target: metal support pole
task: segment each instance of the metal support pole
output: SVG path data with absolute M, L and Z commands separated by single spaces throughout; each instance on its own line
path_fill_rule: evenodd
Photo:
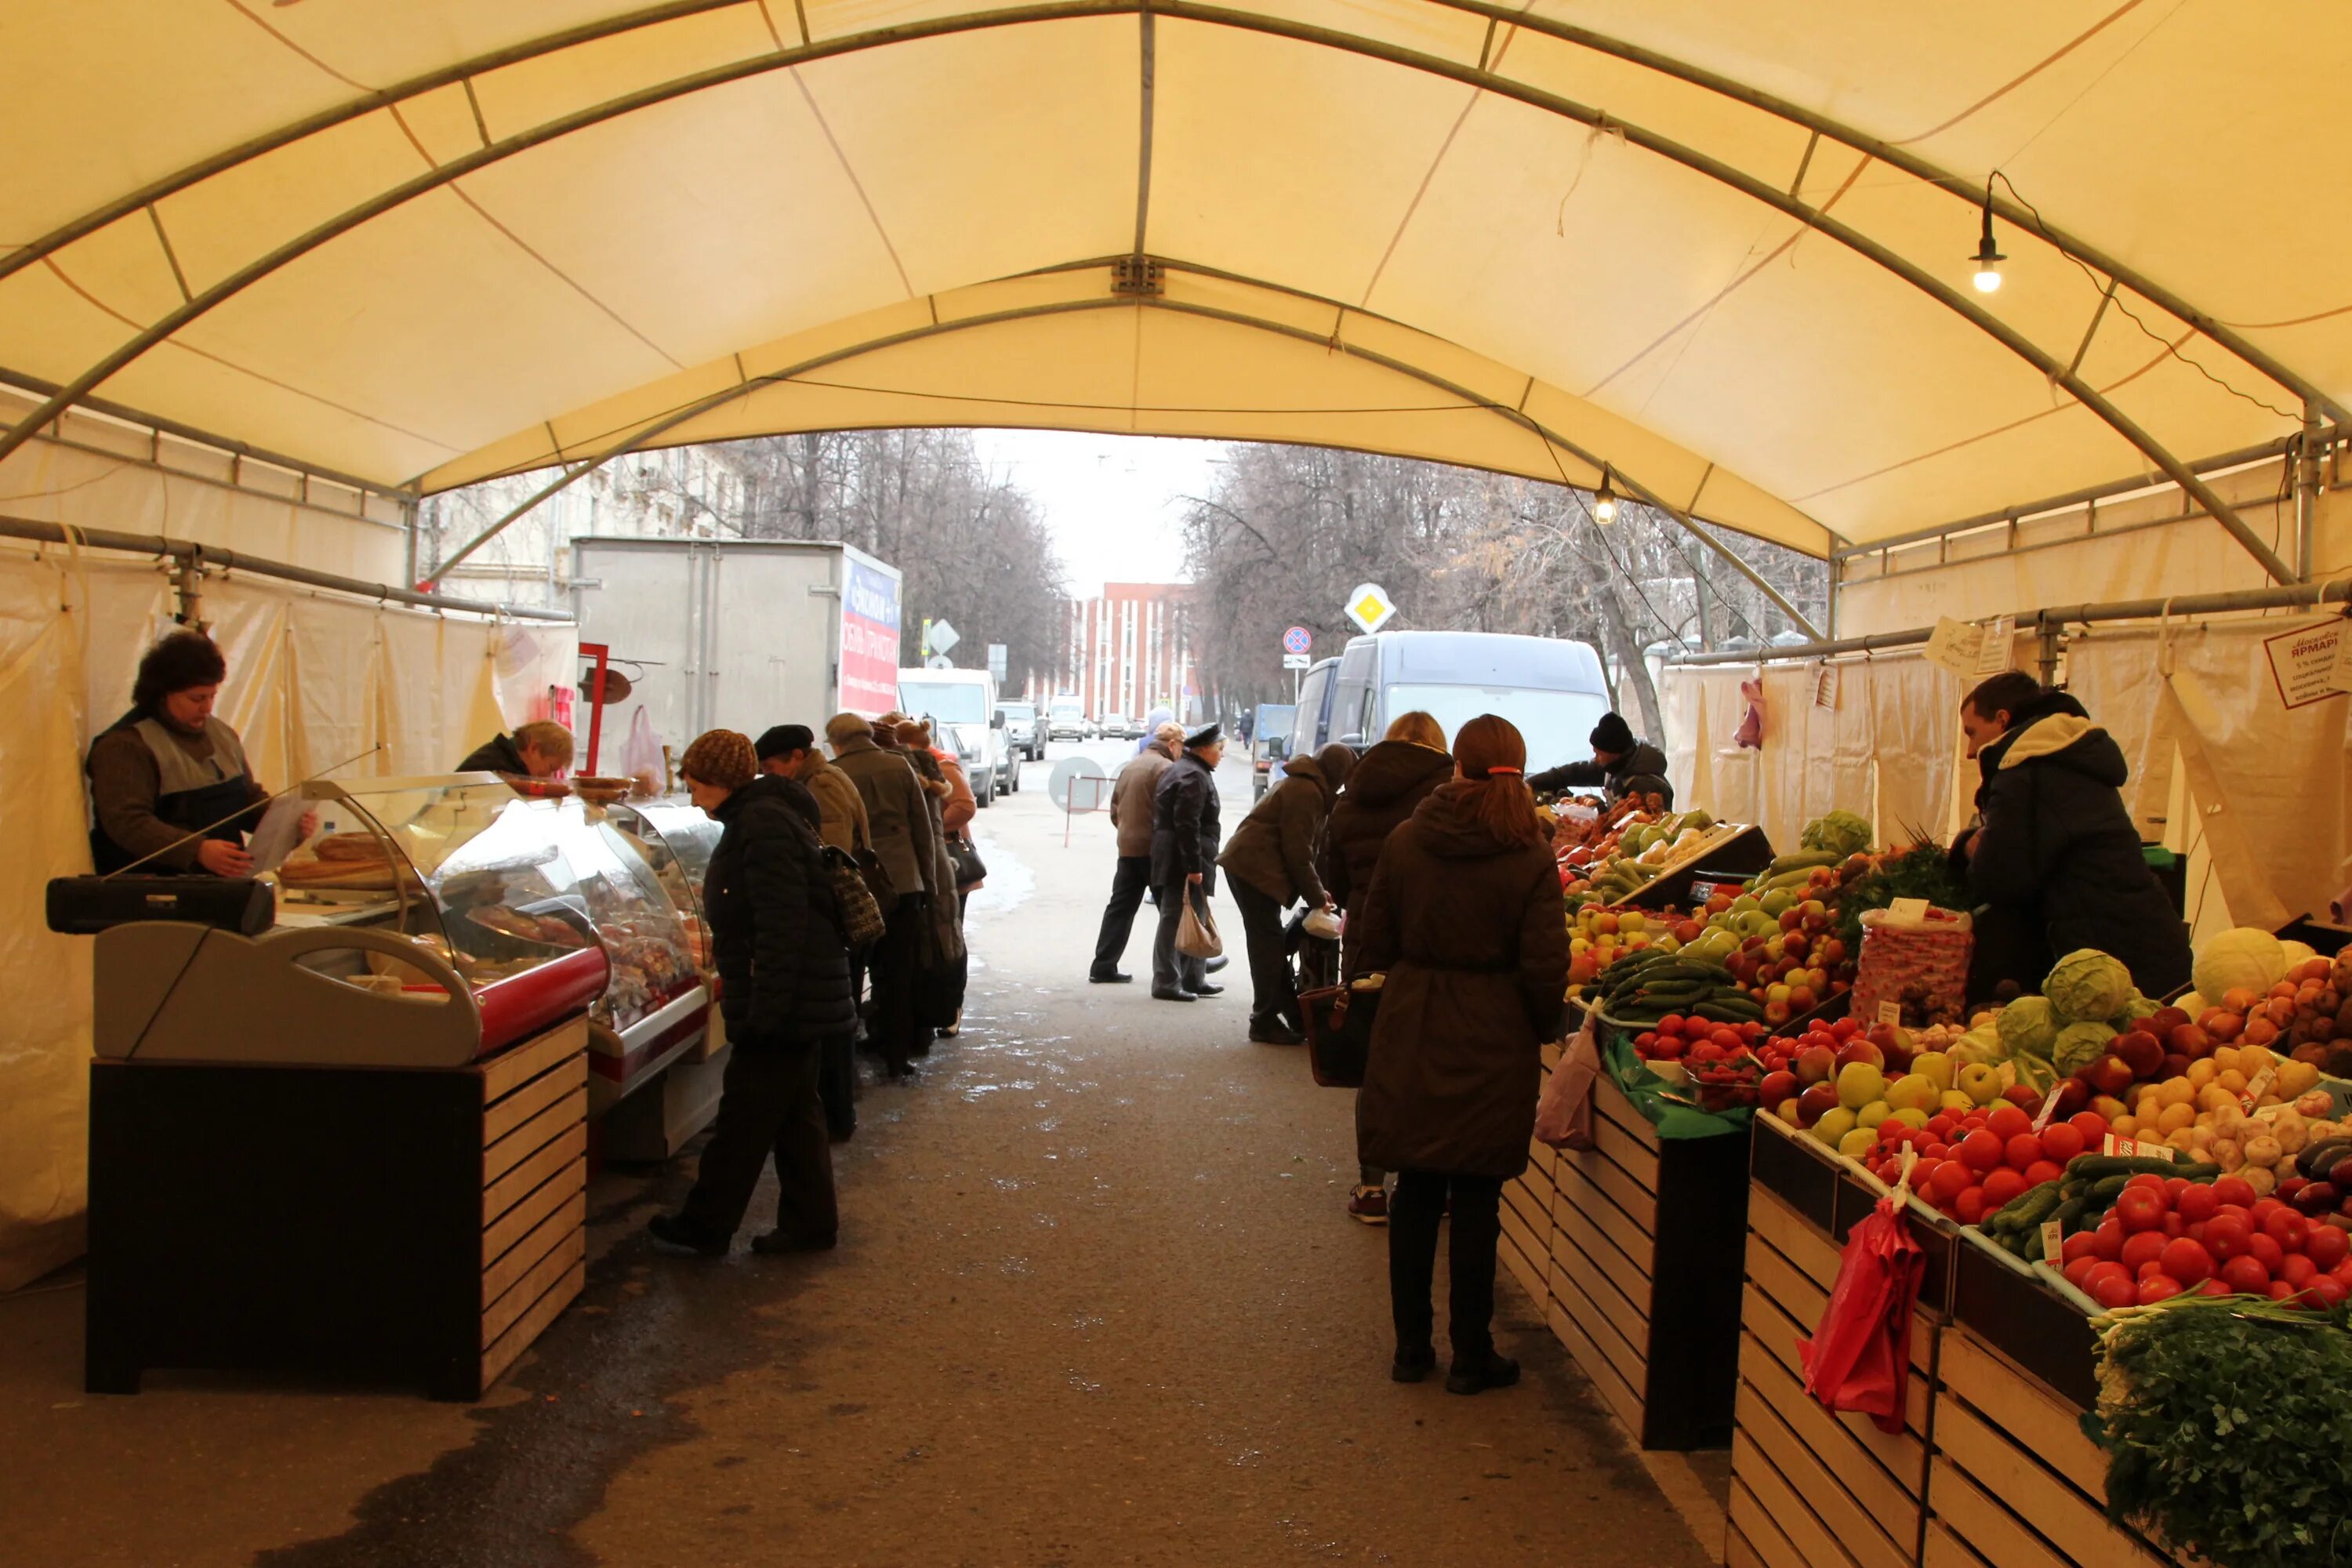
M 202 584 L 203 553 L 201 546 L 192 546 L 182 558 L 174 578 L 176 603 L 174 618 L 180 625 L 203 629 L 202 610 Z
M 583 642 L 577 646 L 580 655 L 594 658 L 594 665 L 589 698 L 591 707 L 589 737 L 583 773 L 593 777 L 597 775 L 606 675 L 609 658 L 609 645 Z
M 2302 428 L 2294 453 L 2298 580 L 2308 582 L 2315 571 L 2317 506 L 2321 485 L 2320 457 L 2324 442 L 2318 408 L 2315 403 L 2308 399 L 2304 403 Z
M 2044 619 L 2037 619 L 2038 664 L 2041 682 L 2046 687 L 2054 685 L 2063 638 L 2063 625 Z

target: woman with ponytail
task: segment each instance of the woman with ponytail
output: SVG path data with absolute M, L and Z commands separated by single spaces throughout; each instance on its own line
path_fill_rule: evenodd
M 1569 951 L 1556 868 L 1524 778 L 1526 742 L 1509 721 L 1489 713 L 1467 721 L 1455 736 L 1454 777 L 1437 788 L 1386 841 L 1370 887 L 1349 921 L 1348 974 L 1386 973 L 1358 1110 L 1360 1160 L 1399 1173 L 1390 1208 L 1390 1274 L 1396 1342 L 1391 1376 L 1415 1383 L 1435 1367 L 1432 1289 L 1441 1219 L 1451 1205 L 1449 1391 L 1469 1394 L 1517 1382 L 1518 1363 L 1495 1351 L 1491 1332 L 1501 1184 L 1527 1166 L 1544 1042 L 1560 1037 Z

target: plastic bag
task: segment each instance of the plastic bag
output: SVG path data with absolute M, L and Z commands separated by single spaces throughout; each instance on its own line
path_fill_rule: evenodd
M 635 711 L 620 756 L 621 773 L 637 782 L 644 795 L 656 795 L 665 792 L 667 784 L 665 750 L 645 707 L 640 705 Z
M 1175 942 L 1175 949 L 1182 955 L 1205 961 L 1223 955 L 1222 942 L 1205 897 L 1197 886 L 1189 889 Z
M 1589 1150 L 1596 1147 L 1592 1129 L 1592 1099 L 1602 1068 L 1594 1019 L 1589 1014 L 1583 1026 L 1570 1039 L 1547 1079 L 1538 1103 L 1533 1136 L 1553 1148 Z
M 1742 680 L 1739 685 L 1743 704 L 1742 714 L 1734 737 L 1737 748 L 1761 750 L 1764 737 L 1764 709 L 1763 684 L 1760 678 L 1754 680 Z
M 1882 1020 L 1882 1008 L 1893 1007 L 1886 1019 L 1907 1028 L 1965 1020 L 1966 991 L 1974 938 L 1969 915 L 1931 907 L 1923 924 L 1900 924 L 1889 910 L 1867 910 L 1860 917 L 1864 931 L 1850 1011 L 1867 1026 Z
M 1797 1342 L 1807 1391 L 1828 1409 L 1869 1415 L 1881 1430 L 1894 1436 L 1903 1432 L 1913 1315 L 1925 1266 L 1924 1255 L 1903 1219 L 1915 1150 L 1906 1150 L 1904 1172 L 1895 1190 L 1853 1226 L 1842 1257 L 1839 1272 L 1813 1333 Z

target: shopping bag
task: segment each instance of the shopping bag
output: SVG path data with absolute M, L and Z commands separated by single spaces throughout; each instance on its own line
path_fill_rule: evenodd
M 1965 1001 L 1974 939 L 1970 914 L 1930 907 L 1922 921 L 1907 924 L 1898 921 L 1891 910 L 1872 909 L 1861 916 L 1863 935 L 1850 1004 L 1852 1016 L 1868 1025 L 1881 1021 L 1883 1007 L 1891 1003 L 1895 1012 L 1887 1019 L 1907 1028 L 1961 1022 L 1967 1016 Z
M 856 859 L 835 846 L 823 845 L 819 851 L 829 885 L 834 892 L 839 930 L 845 946 L 853 952 L 871 945 L 885 933 L 885 917 Z
M 1596 1146 L 1592 1128 L 1592 1098 L 1603 1068 L 1598 1041 L 1596 1016 L 1589 1013 L 1582 1026 L 1567 1044 L 1547 1079 L 1538 1103 L 1533 1136 L 1551 1147 L 1590 1151 Z
M 1176 951 L 1181 955 L 1204 961 L 1221 956 L 1223 952 L 1222 942 L 1205 896 L 1197 886 L 1188 889 L 1185 908 L 1181 917 L 1175 942 Z
M 967 893 L 980 887 L 987 877 L 987 868 L 970 839 L 958 836 L 950 837 L 947 842 L 949 855 L 952 867 L 956 889 L 960 893 Z
M 667 793 L 670 783 L 664 748 L 645 707 L 640 705 L 635 712 L 621 752 L 621 773 L 637 781 L 642 794 L 652 795 Z
M 1907 1148 L 1897 1188 L 1853 1226 L 1842 1256 L 1839 1272 L 1813 1334 L 1798 1340 L 1805 1389 L 1830 1410 L 1867 1414 L 1884 1432 L 1898 1436 L 1904 1428 L 1913 1313 L 1925 1266 L 1924 1255 L 1904 1222 L 1905 1205 L 1916 1149 Z
M 1326 986 L 1303 992 L 1298 998 L 1312 1078 L 1321 1087 L 1360 1088 L 1363 1083 L 1384 975 L 1364 975 L 1350 984 Z

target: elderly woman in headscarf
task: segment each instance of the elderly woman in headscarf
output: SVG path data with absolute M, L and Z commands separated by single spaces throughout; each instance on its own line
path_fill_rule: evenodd
M 950 849 L 946 814 L 955 793 L 938 757 L 929 745 L 928 731 L 918 721 L 903 721 L 895 729 L 901 753 L 918 775 L 928 804 L 932 826 L 933 886 L 948 891 L 934 895 L 928 904 L 918 952 L 918 1026 L 914 1055 L 926 1053 L 931 1028 L 951 1036 L 959 1026 L 966 969 L 966 951 L 961 928 L 961 899 L 956 894 L 956 870 Z
M 1252 976 L 1253 1001 L 1248 1037 L 1253 1043 L 1296 1046 L 1303 1040 L 1297 990 L 1283 925 L 1283 913 L 1294 901 L 1328 910 L 1333 904 L 1317 870 L 1317 844 L 1333 803 L 1355 761 L 1355 753 L 1346 745 L 1333 742 L 1313 755 L 1291 758 L 1281 779 L 1254 807 L 1218 858 L 1242 916 Z

